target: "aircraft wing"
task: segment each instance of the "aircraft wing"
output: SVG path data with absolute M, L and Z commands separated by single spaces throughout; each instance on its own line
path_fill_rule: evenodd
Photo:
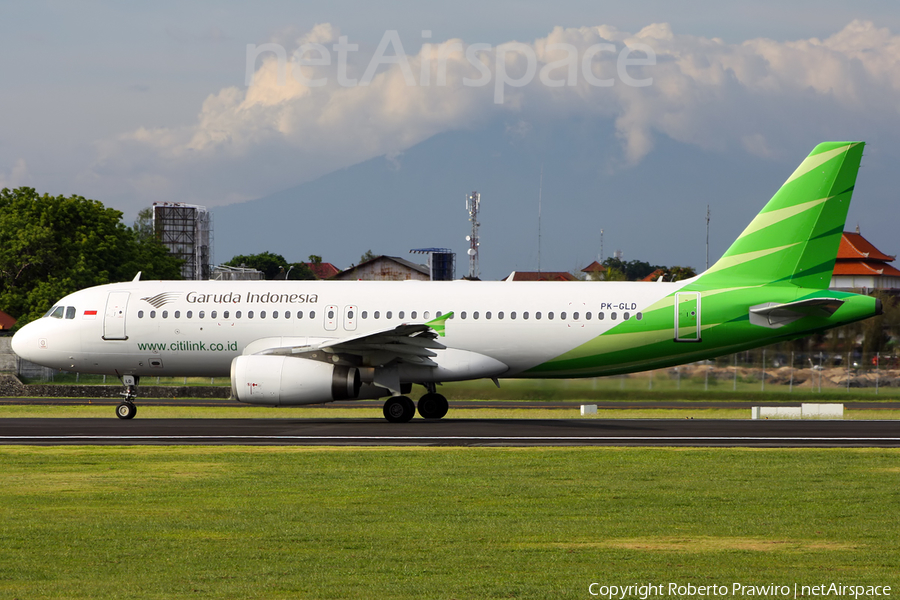
M 444 345 L 437 341 L 439 334 L 427 323 L 411 323 L 355 336 L 327 340 L 308 345 L 271 348 L 261 351 L 260 354 L 286 355 L 353 366 L 364 366 L 379 367 L 403 362 L 416 365 L 436 367 L 437 363 L 431 360 L 436 354 L 433 350 L 446 349 Z
M 837 311 L 844 302 L 844 300 L 833 298 L 812 298 L 789 303 L 768 303 L 750 307 L 749 311 L 751 323 L 770 328 L 778 328 L 807 316 L 830 317 Z

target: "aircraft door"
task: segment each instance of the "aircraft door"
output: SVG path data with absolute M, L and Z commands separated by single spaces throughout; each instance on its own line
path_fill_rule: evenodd
M 679 292 L 675 294 L 675 318 L 674 325 L 675 335 L 674 340 L 677 342 L 701 342 L 701 298 L 699 292 Z
M 344 306 L 343 317 L 343 326 L 346 331 L 356 331 L 358 307 L 353 305 Z
M 324 328 L 328 331 L 334 331 L 337 329 L 338 315 L 338 310 L 337 306 L 331 305 L 325 307 L 324 314 Z
M 125 322 L 126 310 L 130 292 L 124 292 L 118 291 L 109 293 L 104 314 L 103 340 L 124 340 L 128 339 L 126 333 Z

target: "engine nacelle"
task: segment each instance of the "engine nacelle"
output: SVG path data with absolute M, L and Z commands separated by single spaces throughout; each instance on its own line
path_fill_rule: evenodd
M 276 406 L 314 404 L 340 400 L 360 398 L 361 383 L 358 369 L 295 357 L 275 355 L 241 355 L 233 360 L 231 367 L 232 396 L 239 401 L 251 404 L 270 405 Z M 366 397 L 371 397 L 372 390 L 366 389 Z

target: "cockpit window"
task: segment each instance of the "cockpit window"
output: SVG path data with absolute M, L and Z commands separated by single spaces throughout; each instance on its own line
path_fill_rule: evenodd
M 67 319 L 74 319 L 76 314 L 76 308 L 71 306 L 67 307 L 66 306 L 65 317 Z
M 45 316 L 61 319 L 64 317 L 64 313 L 65 307 L 61 306 L 57 306 L 52 308 Z

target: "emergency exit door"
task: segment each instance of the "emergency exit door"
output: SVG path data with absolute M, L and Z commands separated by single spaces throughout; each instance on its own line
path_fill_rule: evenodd
M 679 292 L 675 294 L 675 301 L 674 340 L 677 342 L 701 342 L 701 297 L 699 292 Z

